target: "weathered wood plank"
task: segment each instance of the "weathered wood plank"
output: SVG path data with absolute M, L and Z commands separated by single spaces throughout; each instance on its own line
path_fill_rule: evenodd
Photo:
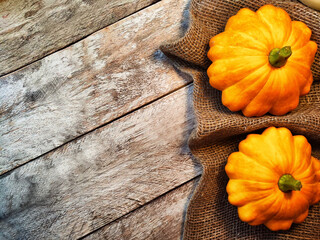
M 155 239 L 180 240 L 183 232 L 183 226 L 186 209 L 187 207 L 193 191 L 198 182 L 199 178 L 191 181 L 159 198 L 127 215 L 113 222 L 91 234 L 83 239 L 90 240 L 98 240 L 102 239 L 115 240 L 146 239 Z
M 166 39 L 174 39 L 180 36 L 182 13 L 188 0 L 164 0 L 112 25 L 61 51 L 53 54 L 21 70 L 4 77 L 0 78 L 0 175 L 89 131 L 145 104 L 187 84 L 191 79 L 183 78 L 176 72 L 168 61 L 158 50 L 160 44 Z
M 15 239 L 72 239 L 83 236 L 111 222 L 129 212 L 189 180 L 201 174 L 201 168 L 193 161 L 187 145 L 187 139 L 194 126 L 194 119 L 191 100 L 193 88 L 189 85 L 153 103 L 69 143 L 45 156 L 37 159 L 10 172 L 0 177 L 0 230 L 0 238 Z
M 0 4 L 0 76 L 7 73 L 15 70 L 81 39 L 82 38 L 139 10 L 160 0 L 110 0 L 106 1 L 102 0 L 70 0 L 47 1 L 29 0 L 25 1 L 17 0 L 2 0 Z

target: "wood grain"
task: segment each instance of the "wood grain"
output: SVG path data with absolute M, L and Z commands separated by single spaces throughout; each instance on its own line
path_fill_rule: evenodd
M 165 40 L 175 39 L 182 35 L 181 22 L 184 18 L 183 13 L 188 0 L 164 0 L 112 25 L 61 51 L 55 53 L 25 68 L 4 77 L 0 78 L 0 174 L 7 172 L 99 126 L 109 122 L 143 105 L 175 90 L 191 82 L 191 78 L 182 78 L 158 49 L 160 44 Z
M 181 89 L 104 127 L 98 129 L 46 155 L 16 169 L 0 177 L 0 230 L 0 239 L 74 239 L 85 235 L 101 227 L 130 212 L 157 197 L 201 174 L 201 168 L 193 161 L 187 145 L 187 139 L 194 126 L 194 119 L 192 107 L 192 84 Z
M 112 240 L 149 239 L 157 239 L 180 240 L 183 232 L 183 227 L 186 210 L 193 191 L 199 180 L 199 176 L 197 178 L 166 194 L 156 199 L 150 203 L 119 219 L 113 222 L 91 234 L 83 239 L 90 240 L 101 240 L 105 239 Z
M 110 0 L 106 1 L 102 0 L 61 0 L 55 1 L 23 0 L 2 0 L 0 4 L 0 76 L 15 70 L 81 39 L 82 38 L 135 12 L 160 0 Z

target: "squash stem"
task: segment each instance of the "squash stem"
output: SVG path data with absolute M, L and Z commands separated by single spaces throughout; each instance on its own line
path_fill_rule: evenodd
M 285 174 L 281 176 L 278 182 L 279 189 L 283 192 L 296 191 L 300 191 L 300 190 L 302 187 L 301 181 L 295 179 L 292 175 L 288 174 Z
M 269 59 L 269 63 L 274 67 L 279 68 L 285 65 L 287 60 L 292 54 L 291 48 L 290 46 L 286 46 L 280 49 L 278 48 L 275 48 L 270 51 L 268 59 Z

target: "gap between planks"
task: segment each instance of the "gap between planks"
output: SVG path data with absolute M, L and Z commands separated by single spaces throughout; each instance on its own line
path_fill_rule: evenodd
M 44 156 L 53 152 L 62 147 L 71 143 L 72 142 L 84 137 L 84 136 L 104 127 L 122 118 L 127 116 L 140 109 L 148 106 L 163 98 L 164 98 L 173 93 L 180 90 L 180 89 L 193 86 L 193 83 L 189 83 L 187 84 L 182 86 L 169 92 L 164 95 L 157 98 L 149 102 L 122 115 L 91 130 L 72 139 L 58 146 L 53 149 L 42 154 L 41 155 L 13 168 L 8 171 L 4 172 L 0 175 L 0 179 L 6 176 L 16 169 L 17 169 L 37 159 L 44 157 Z
M 181 212 L 181 223 L 183 224 L 185 217 L 185 213 L 188 203 L 195 188 L 198 183 L 199 179 L 200 180 L 201 175 L 200 173 L 191 179 L 172 189 L 162 194 L 148 202 L 134 209 L 126 214 L 99 228 L 79 238 L 79 240 L 88 239 L 97 239 L 96 234 L 99 236 L 100 232 L 104 232 L 106 228 L 117 222 L 120 222 L 125 219 L 130 217 L 142 209 L 154 204 L 156 205 L 159 202 L 165 201 L 164 198 L 169 195 L 173 195 L 177 192 L 179 191 L 183 191 L 187 193 L 188 195 L 186 202 L 185 208 L 182 210 L 185 212 Z M 159 212 L 155 210 L 155 215 L 159 214 Z M 187 185 L 192 185 L 191 189 L 186 189 L 190 187 Z M 172 204 L 172 202 L 167 202 L 168 205 Z M 181 228 L 179 233 L 183 234 L 182 233 L 182 229 Z M 99 237 L 103 237 L 105 236 L 101 236 Z
M 73 39 L 69 36 L 65 36 L 66 40 L 67 38 L 66 43 L 63 43 L 51 49 L 50 50 L 50 45 L 46 51 L 45 47 L 35 58 L 37 59 L 27 61 L 25 60 L 26 63 L 18 67 L 14 68 L 9 68 L 9 70 L 0 71 L 0 77 L 2 77 L 20 70 L 26 67 L 31 64 L 35 63 L 44 58 L 58 51 L 60 51 L 84 39 L 98 31 L 108 26 L 110 26 L 116 22 L 126 18 L 151 6 L 162 0 L 154 0 L 145 4 L 144 4 L 139 8 L 132 12 L 126 15 L 120 17 L 114 21 L 110 19 L 105 20 L 105 25 L 101 26 L 97 25 L 94 29 L 94 31 L 89 31 L 93 28 L 87 28 L 88 33 L 79 33 L 80 38 L 72 37 L 77 39 L 68 43 L 68 39 Z M 33 25 L 29 26 L 28 31 L 37 27 L 33 26 L 40 23 L 38 21 Z M 2 18 L 3 21 L 9 16 L 10 12 L 5 14 Z M 21 38 L 28 38 L 29 36 L 25 37 L 22 32 Z M 33 14 L 36 14 L 39 10 L 33 12 Z M 37 4 L 33 4 L 30 8 L 31 8 Z M 25 24 L 23 23 L 21 28 L 23 28 Z M 28 52 L 23 54 L 28 56 Z M 139 0 L 137 0 L 137 4 L 139 4 Z M 98 21 L 100 25 L 101 25 L 101 21 Z M 72 9 L 71 6 L 68 10 Z M 97 8 L 94 9 L 98 12 Z M 97 16 L 94 13 L 93 16 Z M 90 10 L 86 12 L 91 12 Z M 83 0 L 84 3 L 86 0 Z M 24 11 L 27 9 L 23 9 Z M 2 15 L 1 13 L 0 11 L 0 15 Z M 54 45 L 55 43 L 51 44 Z M 91 1 L 89 0 L 87 2 Z M 87 16 L 90 17 L 90 15 Z

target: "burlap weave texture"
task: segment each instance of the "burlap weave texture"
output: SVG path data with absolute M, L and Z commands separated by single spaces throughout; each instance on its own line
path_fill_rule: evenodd
M 271 0 L 192 0 L 190 7 L 191 20 L 190 27 L 184 37 L 173 43 L 162 45 L 161 49 L 180 69 L 192 72 L 194 83 L 194 94 L 193 99 L 197 125 L 189 139 L 189 146 L 193 154 L 201 163 L 203 167 L 203 174 L 190 202 L 187 213 L 184 234 L 184 239 L 314 239 L 320 239 L 320 203 L 311 207 L 309 215 L 302 224 L 294 224 L 289 231 L 272 232 L 264 226 L 251 226 L 238 220 L 237 208 L 228 203 L 226 189 L 228 178 L 224 170 L 227 158 L 232 152 L 237 151 L 238 144 L 250 133 L 260 133 L 269 126 L 286 127 L 290 129 L 294 135 L 299 134 L 306 136 L 313 148 L 312 155 L 320 160 L 320 52 L 318 48 L 312 69 L 314 80 L 310 93 L 300 99 L 300 103 L 297 109 L 283 116 L 273 116 L 269 114 L 261 117 L 247 118 L 240 112 L 231 112 L 221 104 L 221 92 L 212 88 L 209 83 L 206 71 L 211 62 L 207 57 L 208 45 L 210 38 L 223 31 L 226 23 L 229 18 L 237 13 L 240 8 L 247 7 L 255 11 L 260 7 L 266 4 L 271 4 L 282 8 L 287 11 L 293 20 L 298 20 L 306 23 L 313 33 L 311 39 L 317 43 L 320 49 L 320 12 L 313 10 L 294 0 L 281 1 Z

